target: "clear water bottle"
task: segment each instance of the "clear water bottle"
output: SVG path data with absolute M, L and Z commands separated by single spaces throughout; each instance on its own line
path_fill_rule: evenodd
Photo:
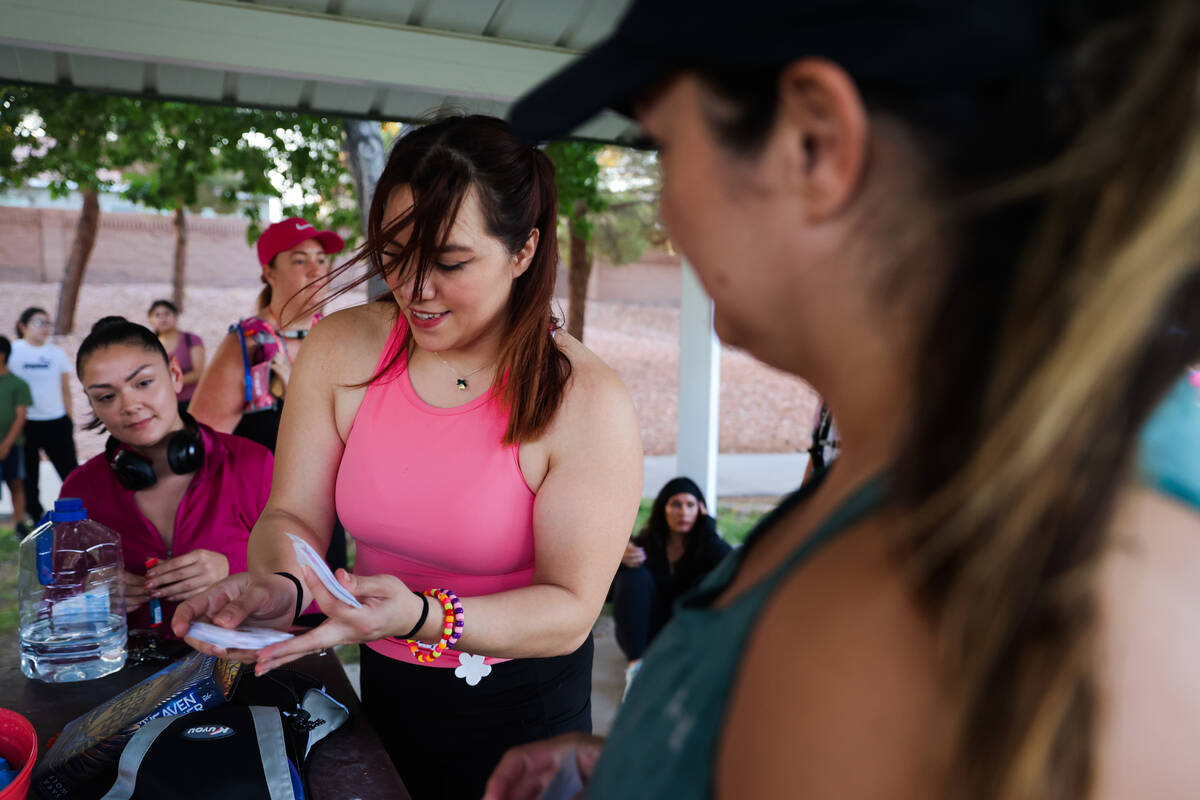
M 53 512 L 20 543 L 18 580 L 21 669 L 27 677 L 48 682 L 68 682 L 98 678 L 121 669 L 125 662 L 127 629 L 124 605 L 123 560 L 119 534 L 89 518 L 80 499 L 64 498 L 56 501 Z

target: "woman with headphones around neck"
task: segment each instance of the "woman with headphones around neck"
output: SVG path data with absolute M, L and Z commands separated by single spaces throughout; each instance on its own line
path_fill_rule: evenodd
M 265 447 L 243 438 L 219 432 L 179 412 L 175 397 L 183 379 L 178 365 L 168 357 L 153 331 L 119 317 L 105 317 L 96 323 L 77 351 L 76 370 L 95 416 L 88 428 L 104 427 L 110 435 L 105 450 L 74 471 L 63 484 L 61 496 L 82 498 L 90 517 L 120 533 L 126 570 L 125 603 L 132 627 L 148 627 L 156 623 L 147 605 L 152 598 L 163 603 L 161 620 L 169 620 L 176 603 L 195 595 L 232 572 L 245 571 L 248 534 L 265 506 L 270 490 L 273 456 Z

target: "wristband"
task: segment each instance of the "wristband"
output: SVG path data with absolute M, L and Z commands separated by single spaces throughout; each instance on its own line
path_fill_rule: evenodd
M 414 659 L 422 663 L 429 663 L 441 656 L 444 651 L 454 646 L 462 635 L 464 624 L 464 614 L 461 602 L 455 593 L 447 589 L 430 589 L 423 593 L 426 597 L 431 597 L 439 601 L 444 611 L 442 637 L 436 645 L 427 645 L 411 639 L 406 640 Z
M 394 638 L 402 640 L 406 640 L 410 639 L 416 635 L 425 623 L 429 612 L 429 606 L 428 597 L 423 593 L 414 591 L 413 594 L 422 599 L 422 610 L 418 620 L 411 630 L 405 634 Z
M 292 622 L 294 625 L 301 615 L 302 610 L 303 592 L 302 584 L 298 578 L 290 573 L 281 571 L 273 574 L 282 576 L 294 583 L 296 590 L 296 600 L 295 611 Z

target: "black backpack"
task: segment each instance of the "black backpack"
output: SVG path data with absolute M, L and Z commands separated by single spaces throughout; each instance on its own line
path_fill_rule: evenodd
M 229 704 L 212 709 L 153 720 L 142 726 L 125 747 L 120 760 L 117 780 L 103 800 L 156 800 L 163 797 L 203 800 L 217 796 L 229 800 L 303 800 L 307 794 L 307 760 L 313 746 L 344 724 L 349 715 L 347 708 L 327 695 L 316 680 L 299 672 L 278 670 L 260 678 L 244 677 Z

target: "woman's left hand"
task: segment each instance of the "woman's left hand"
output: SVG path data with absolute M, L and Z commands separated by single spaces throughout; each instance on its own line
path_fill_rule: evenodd
M 195 596 L 229 575 L 229 561 L 222 553 L 204 549 L 198 549 L 177 557 L 162 561 L 147 571 L 146 590 L 154 597 L 174 602 L 181 602 Z
M 631 540 L 626 546 L 621 562 L 625 566 L 631 568 L 636 568 L 641 566 L 646 560 L 646 554 L 644 548 L 637 546 Z
M 340 569 L 335 572 L 336 579 L 364 605 L 356 609 L 335 598 L 308 567 L 303 567 L 304 581 L 328 619 L 309 632 L 270 646 L 259 652 L 255 673 L 259 675 L 308 654 L 340 645 L 369 642 L 406 632 L 411 629 L 419 617 L 424 599 L 414 594 L 400 579 L 390 575 L 357 576 Z M 430 618 L 441 608 L 431 608 Z

